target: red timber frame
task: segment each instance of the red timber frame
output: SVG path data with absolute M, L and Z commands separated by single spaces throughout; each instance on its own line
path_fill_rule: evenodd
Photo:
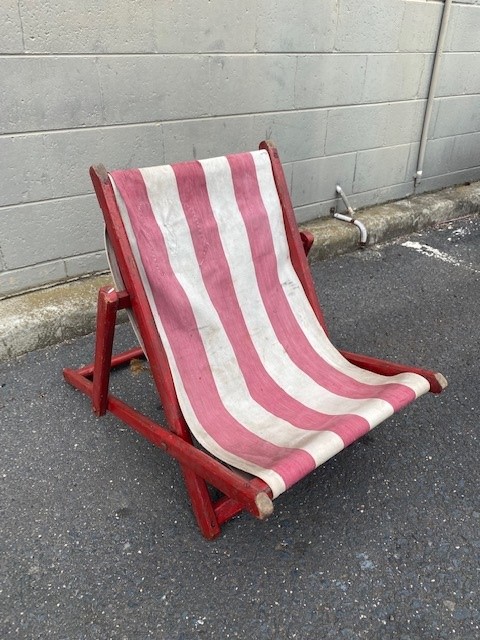
M 63 373 L 66 381 L 91 398 L 94 413 L 99 417 L 109 411 L 154 444 L 177 460 L 180 464 L 194 513 L 202 533 L 208 540 L 219 536 L 221 525 L 243 511 L 247 511 L 259 519 L 264 519 L 273 512 L 272 494 L 267 484 L 258 478 L 250 478 L 232 469 L 196 447 L 179 405 L 165 351 L 156 328 L 107 172 L 103 166 L 91 167 L 90 173 L 97 197 L 104 216 L 108 236 L 113 247 L 124 284 L 124 290 L 118 292 L 112 287 L 104 287 L 99 290 L 94 364 L 76 370 L 64 369 Z M 148 358 L 152 374 L 164 411 L 167 426 L 156 423 L 109 392 L 110 370 L 143 356 Z M 273 144 L 265 141 L 259 145 L 268 152 L 271 161 L 275 183 L 281 203 L 292 263 L 301 281 L 310 303 L 319 321 L 326 331 L 325 324 L 306 257 L 313 242 L 313 236 L 307 232 L 299 232 L 278 153 Z M 442 376 L 433 372 L 350 353 L 342 352 L 349 361 L 365 369 L 388 375 L 409 371 L 423 375 L 430 383 L 430 392 L 439 393 L 446 384 Z M 117 314 L 123 308 L 133 312 L 144 345 L 114 356 L 112 350 Z M 223 494 L 221 498 L 213 500 L 207 485 L 215 487 Z

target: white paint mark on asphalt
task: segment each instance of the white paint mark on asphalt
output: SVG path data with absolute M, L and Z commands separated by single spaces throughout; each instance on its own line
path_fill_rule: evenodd
M 450 242 L 454 242 L 460 238 L 463 238 L 471 233 L 469 229 L 465 227 L 462 227 L 455 229 L 452 231 L 452 235 L 448 237 L 448 241 Z M 454 228 L 450 226 L 449 225 L 448 229 L 451 230 Z
M 463 268 L 475 273 L 480 274 L 480 270 L 476 269 L 472 264 L 466 263 L 428 245 L 417 242 L 407 241 L 401 244 L 402 246 L 413 249 L 422 254 L 437 259 L 454 266 Z

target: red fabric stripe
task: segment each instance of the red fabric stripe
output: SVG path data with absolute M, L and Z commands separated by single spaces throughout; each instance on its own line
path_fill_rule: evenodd
M 249 333 L 235 290 L 229 265 L 224 252 L 219 232 L 209 199 L 203 167 L 198 163 L 182 163 L 172 167 L 175 173 L 181 202 L 190 231 L 203 280 L 211 301 L 219 316 L 226 334 L 232 346 L 249 391 L 253 399 L 273 415 L 289 422 L 298 428 L 318 431 L 329 430 L 340 436 L 346 447 L 370 430 L 369 422 L 360 416 L 350 414 L 332 416 L 313 410 L 292 397 L 280 387 L 265 369 Z M 269 266 L 262 257 L 259 266 Z M 203 234 L 199 233 L 199 223 Z M 204 252 L 207 245 L 209 252 Z
M 141 173 L 137 170 L 112 172 L 113 178 L 126 206 L 158 313 L 174 356 L 176 366 L 181 377 L 189 400 L 199 421 L 220 447 L 258 466 L 276 471 L 289 487 L 316 467 L 313 458 L 303 450 L 280 447 L 270 443 L 250 432 L 227 412 L 218 393 L 190 303 L 170 264 L 163 235 L 156 222 Z
M 236 199 L 244 221 L 249 239 L 260 292 L 266 309 L 277 337 L 293 362 L 312 378 L 329 391 L 354 399 L 379 398 L 388 401 L 396 412 L 415 399 L 415 392 L 406 385 L 392 383 L 377 385 L 371 385 L 359 382 L 331 366 L 317 353 L 309 342 L 298 323 L 289 304 L 284 290 L 279 279 L 273 239 L 267 212 L 262 199 L 258 183 L 255 164 L 251 153 L 227 156 L 231 169 Z

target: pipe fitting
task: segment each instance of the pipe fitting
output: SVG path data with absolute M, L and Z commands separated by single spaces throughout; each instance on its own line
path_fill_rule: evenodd
M 333 216 L 334 218 L 350 223 L 354 225 L 359 229 L 360 233 L 360 240 L 359 242 L 361 247 L 365 247 L 367 242 L 368 237 L 368 233 L 366 228 L 364 224 L 360 220 L 352 218 L 353 217 L 338 213 L 334 213 Z
M 338 213 L 337 212 L 333 213 L 333 217 L 339 220 L 350 223 L 354 225 L 359 229 L 360 233 L 360 245 L 362 248 L 366 246 L 368 237 L 368 233 L 366 228 L 364 224 L 360 221 L 354 218 L 355 213 L 353 209 L 348 200 L 348 199 L 341 186 L 337 184 L 336 189 L 337 194 L 340 196 L 346 207 L 349 215 Z
M 339 196 L 340 196 L 346 207 L 348 212 L 351 216 L 352 217 L 354 217 L 354 211 L 349 202 L 345 193 L 340 185 L 336 185 L 336 191 Z

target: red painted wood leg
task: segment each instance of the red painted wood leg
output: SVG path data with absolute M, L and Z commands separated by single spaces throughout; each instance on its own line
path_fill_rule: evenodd
M 101 416 L 105 414 L 107 410 L 109 381 L 112 358 L 112 352 L 116 318 L 119 304 L 118 296 L 113 287 L 104 287 L 99 290 L 97 312 L 97 323 L 93 380 L 93 390 L 92 399 L 93 411 L 97 416 Z
M 221 530 L 215 512 L 211 497 L 208 490 L 206 482 L 185 465 L 181 465 L 182 470 L 187 491 L 189 495 L 193 511 L 198 525 L 204 537 L 208 539 L 213 539 L 219 535 Z
M 314 237 L 312 233 L 308 231 L 300 231 L 300 235 L 304 250 L 307 257 L 310 251 L 310 250 L 313 245 L 314 241 Z

